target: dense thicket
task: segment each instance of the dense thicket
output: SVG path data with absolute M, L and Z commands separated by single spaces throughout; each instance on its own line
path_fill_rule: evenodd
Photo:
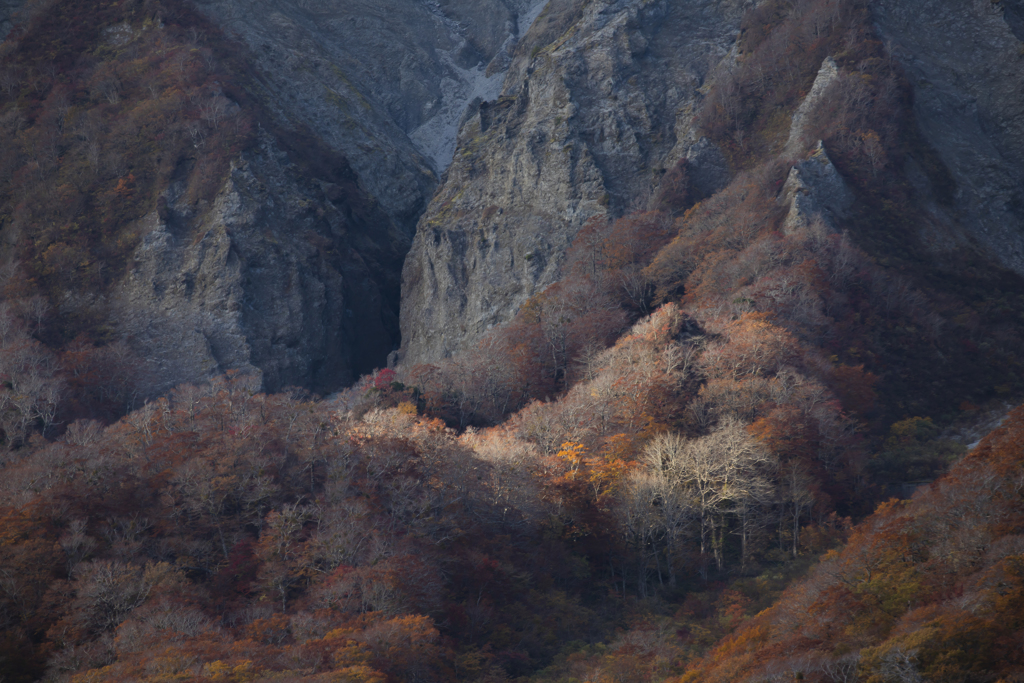
M 78 22 L 65 45 L 40 42 L 84 7 L 70 2 L 38 16 L 3 60 L 10 167 L 1 180 L 5 227 L 20 230 L 22 267 L 4 270 L 6 299 L 0 312 L 0 426 L 6 447 L 0 481 L 0 661 L 12 681 L 411 681 L 476 680 L 601 681 L 814 679 L 833 683 L 1012 680 L 1020 675 L 1021 411 L 941 479 L 965 448 L 942 435 L 954 420 L 972 421 L 980 404 L 1018 393 L 1024 288 L 1017 277 L 986 267 L 947 272 L 914 239 L 920 230 L 901 165 L 912 156 L 939 188 L 950 178 L 913 128 L 907 83 L 874 36 L 864 3 L 851 0 L 764 1 L 747 16 L 734 69 L 715 75 L 698 121 L 737 171 L 733 183 L 710 198 L 691 192 L 685 161 L 666 174 L 647 211 L 587 224 L 567 254 L 564 275 L 471 351 L 438 364 L 378 371 L 328 402 L 297 394 L 267 396 L 244 375 L 176 389 L 117 420 L 144 384 L 124 343 L 66 342 L 72 319 L 50 331 L 48 296 L 61 287 L 103 288 L 109 275 L 89 264 L 115 264 L 132 249 L 131 220 L 161 183 L 205 162 L 214 174 L 246 140 L 248 118 L 230 107 L 214 116 L 217 43 L 205 44 L 186 13 L 173 16 L 126 0 Z M 785 151 L 790 119 L 827 55 L 837 60 L 840 88 L 802 125 L 807 137 L 820 140 L 856 199 L 848 214 L 789 223 L 778 192 L 800 152 Z M 90 149 L 117 145 L 151 114 L 155 132 L 136 156 L 91 160 Z M 888 494 L 928 483 L 911 503 L 887 503 L 855 528 Z M 69 209 L 48 195 L 76 182 L 81 202 Z M 843 542 L 765 614 L 790 581 Z M 50 166 L 26 156 L 47 139 L 53 144 Z M 61 244 L 74 258 L 48 265 L 49 245 Z M 188 185 L 199 207 L 208 184 Z
M 827 554 L 809 576 L 786 591 L 778 605 L 749 621 L 682 676 L 681 681 L 743 681 L 789 679 L 841 683 L 857 680 L 876 682 L 1018 680 L 1024 673 L 1024 657 L 1019 646 L 1024 635 L 1024 508 L 1024 410 L 1017 408 L 943 479 L 917 492 L 912 501 L 886 503 L 855 530 L 844 549 Z

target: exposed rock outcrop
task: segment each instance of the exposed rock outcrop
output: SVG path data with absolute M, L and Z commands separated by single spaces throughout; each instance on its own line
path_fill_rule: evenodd
M 197 381 L 230 368 L 260 375 L 266 391 L 294 385 L 328 392 L 352 380 L 354 375 L 381 365 L 397 338 L 397 312 L 387 302 L 397 300 L 397 272 L 404 249 L 398 231 L 374 204 L 361 199 L 351 179 L 335 178 L 328 180 L 304 177 L 266 135 L 259 148 L 233 164 L 230 176 L 208 212 L 197 217 L 178 201 L 178 185 L 165 192 L 166 207 L 145 217 L 143 239 L 127 276 L 114 298 L 112 320 L 150 363 L 161 390 L 181 381 Z
M 22 0 L 0 0 L 0 41 L 4 40 L 14 26 L 13 22 L 15 13 L 24 4 Z
M 342 3 L 320 1 L 200 0 L 197 6 L 228 31 L 249 45 L 268 89 L 262 98 L 283 121 L 298 122 L 348 159 L 360 182 L 395 222 L 412 236 L 416 222 L 436 188 L 437 174 L 450 163 L 458 125 L 468 102 L 495 97 L 519 32 L 520 18 L 527 22 L 541 0 L 444 0 L 438 3 L 415 0 L 353 0 Z
M 809 92 L 792 116 L 789 136 L 783 151 L 783 155 L 794 155 L 806 148 L 807 122 L 813 112 L 822 102 L 829 88 L 839 77 L 839 70 L 838 66 L 832 57 L 826 57 L 823 62 Z
M 700 197 L 709 197 L 724 188 L 730 182 L 731 174 L 727 160 L 721 150 L 706 137 L 702 137 L 687 151 L 686 156 L 689 181 L 692 187 Z
M 835 219 L 843 217 L 848 209 L 852 206 L 854 198 L 842 177 L 829 158 L 823 145 L 820 140 L 815 149 L 808 159 L 799 162 L 792 167 L 780 194 L 780 202 L 789 206 L 789 212 L 783 224 L 783 230 L 788 233 L 807 226 L 815 217 L 819 217 L 826 225 L 836 228 Z
M 878 0 L 871 6 L 879 29 L 895 58 L 901 61 L 914 86 L 915 111 L 922 131 L 950 170 L 957 184 L 950 220 L 935 223 L 952 223 L 961 245 L 974 242 L 995 261 L 1024 275 L 1024 68 L 1024 45 L 1021 41 L 1023 9 L 1019 0 L 996 2 L 988 0 Z M 940 235 L 924 235 L 948 249 L 952 245 Z M 920 172 L 910 178 L 918 181 L 927 194 L 927 182 Z
M 260 149 L 237 161 L 214 206 L 198 217 L 177 204 L 175 187 L 167 191 L 166 208 L 145 218 L 145 238 L 115 303 L 117 326 L 151 356 L 165 383 L 235 367 L 261 373 L 268 390 L 295 383 L 328 390 L 379 364 L 397 341 L 398 272 L 404 255 L 400 356 L 406 364 L 434 360 L 464 348 L 495 324 L 509 320 L 528 298 L 559 278 L 564 254 L 586 221 L 645 207 L 664 173 L 684 158 L 694 196 L 708 197 L 730 182 L 730 168 L 721 150 L 694 130 L 694 118 L 709 76 L 721 61 L 740 59 L 734 45 L 742 14 L 755 0 L 353 0 L 340 4 L 317 0 L 199 0 L 200 10 L 250 47 L 258 76 L 251 85 L 278 124 L 307 130 L 352 168 L 345 187 L 292 166 L 267 135 Z M 911 77 L 920 129 L 954 175 L 957 195 L 942 203 L 913 158 L 904 164 L 912 183 L 945 225 L 942 245 L 976 243 L 995 260 L 1024 274 L 1024 74 L 1022 70 L 1023 0 L 874 0 L 872 7 L 880 32 Z M 823 148 L 793 167 L 779 200 L 790 206 L 786 229 L 795 229 L 819 214 L 828 224 L 847 210 L 853 198 Z M 813 142 L 804 124 L 840 76 L 832 58 L 825 60 L 808 95 L 795 113 L 783 156 L 802 159 Z M 4 32 L 20 0 L 0 0 L 0 37 Z
M 557 279 L 564 254 L 580 227 L 593 216 L 614 215 L 645 204 L 661 175 L 694 146 L 693 116 L 706 75 L 732 49 L 745 1 L 696 0 L 683 2 L 552 0 L 521 41 L 515 54 L 500 98 L 483 104 L 463 127 L 455 159 L 421 222 L 404 270 L 402 314 L 403 362 L 414 363 L 440 358 L 466 346 L 493 325 L 508 320 L 528 297 Z M 714 158 L 714 150 L 695 150 L 707 157 L 709 188 L 720 184 L 723 164 Z
M 356 282 L 372 282 L 360 271 L 345 273 L 344 324 L 358 321 L 349 335 L 307 330 L 302 326 L 322 317 L 333 325 L 342 299 L 330 272 L 311 269 L 306 276 L 325 292 L 275 299 L 273 286 L 237 275 L 231 276 L 246 293 L 231 295 L 263 304 L 272 319 L 293 321 L 287 330 L 263 331 L 236 315 L 230 325 L 223 325 L 224 352 L 211 342 L 211 354 L 222 367 L 239 367 L 244 361 L 262 369 L 268 388 L 291 382 L 309 385 L 313 373 L 336 379 L 383 364 L 385 355 L 397 344 L 397 331 L 384 332 L 363 322 L 383 317 L 393 327 L 402 257 L 408 249 L 418 219 L 436 187 L 437 175 L 450 165 L 460 124 L 469 105 L 497 98 L 520 37 L 545 5 L 547 0 L 358 0 L 342 3 L 252 0 L 200 0 L 200 9 L 252 49 L 265 92 L 257 93 L 280 121 L 308 129 L 326 145 L 344 155 L 356 175 L 359 186 L 377 202 L 395 230 L 385 273 L 375 273 L 376 280 L 393 278 L 396 285 L 356 292 Z M 256 240 L 235 237 L 236 250 L 266 272 L 298 273 L 307 248 L 297 243 L 279 253 Z M 295 276 L 275 274 L 270 278 L 289 292 Z M 367 256 L 343 240 L 345 247 L 360 252 L 351 259 L 352 264 Z M 254 233 L 262 218 L 244 219 Z M 254 169 L 254 178 L 273 186 Z M 308 361 L 301 360 L 306 349 L 313 353 Z

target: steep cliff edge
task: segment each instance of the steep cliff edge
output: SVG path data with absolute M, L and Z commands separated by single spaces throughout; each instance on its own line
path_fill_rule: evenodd
M 98 187 L 79 191 L 78 206 L 89 206 L 89 193 L 125 193 L 134 199 L 119 215 L 92 210 L 88 224 L 93 243 L 81 245 L 73 206 L 60 213 L 45 208 L 58 203 L 39 200 L 37 215 L 18 218 L 14 188 L 0 219 L 9 258 L 30 260 L 60 319 L 63 337 L 125 338 L 149 361 L 154 393 L 231 369 L 258 374 L 268 392 L 293 384 L 328 392 L 381 365 L 397 343 L 401 268 L 418 219 L 452 155 L 458 126 L 469 102 L 497 97 L 519 37 L 543 7 L 541 0 L 467 0 L 328 3 L 213 0 L 196 6 L 240 47 L 188 6 L 112 2 L 77 23 L 75 17 L 97 9 L 88 2 L 40 3 L 3 45 L 3 149 L 19 150 L 2 164 L 4 181 L 39 152 L 39 135 L 51 141 L 47 165 L 35 175 L 52 177 L 52 186 L 84 188 L 87 179 Z M 241 153 L 207 137 L 231 127 L 242 140 L 251 125 L 257 142 Z M 50 268 L 39 253 L 56 241 L 68 254 L 62 267 Z M 0 28 L 6 33 L 20 1 L 0 3 Z M 81 273 L 93 254 L 102 255 L 103 276 Z M 53 62 L 51 78 L 34 65 L 44 48 Z M 117 234 L 117 260 L 110 258 L 102 235 Z M 52 221 L 60 227 L 55 236 L 31 227 Z
M 400 357 L 408 364 L 437 359 L 463 348 L 492 326 L 505 321 L 531 296 L 559 278 L 565 251 L 587 220 L 647 207 L 663 175 L 685 157 L 692 187 L 706 197 L 728 182 L 730 170 L 722 151 L 699 133 L 694 121 L 714 69 L 743 63 L 736 41 L 743 12 L 758 3 L 747 0 L 482 0 L 361 0 L 345 3 L 211 0 L 198 4 L 207 17 L 246 45 L 254 67 L 246 88 L 279 130 L 308 130 L 316 142 L 283 161 L 271 136 L 237 159 L 213 206 L 187 207 L 176 200 L 179 190 L 162 186 L 167 210 L 148 205 L 142 244 L 116 297 L 117 329 L 153 355 L 166 382 L 232 368 L 259 368 L 268 389 L 295 383 L 327 389 L 379 364 L 398 341 L 399 271 L 404 254 Z M 921 131 L 951 171 L 957 190 L 948 197 L 909 161 L 907 170 L 931 219 L 922 236 L 941 252 L 972 243 L 1004 265 L 1023 273 L 1024 87 L 1019 68 L 1024 21 L 1020 0 L 953 2 L 949 0 L 876 0 L 869 4 L 882 37 L 912 77 Z M 90 150 L 91 125 L 74 119 L 88 106 L 115 119 L 125 106 L 164 97 L 139 83 L 133 93 L 126 68 L 119 77 L 72 91 L 61 114 L 59 87 L 45 110 L 72 118 L 24 141 L 26 170 L 45 137 L 56 167 L 75 156 L 81 168 L 111 167 L 103 192 L 113 193 L 134 162 L 105 149 Z M 23 134 L 24 91 L 42 103 L 45 97 L 32 69 L 22 69 L 5 100 L 14 136 Z M 95 52 L 96 65 L 115 70 L 137 62 L 138 46 L 163 29 L 149 28 Z M 213 101 L 238 106 L 211 82 L 174 95 L 201 121 Z M 328 177 L 294 165 L 302 157 L 345 157 L 346 190 L 339 194 Z M 210 48 L 198 29 L 173 50 L 206 55 Z M 795 134 L 784 152 L 793 156 L 813 142 Z M 1 27 L 19 2 L 0 3 Z M 191 280 L 209 282 L 209 289 L 187 290 Z M 19 239 L 12 228 L 3 237 L 10 243 Z M 168 78 L 164 94 L 178 91 Z M 348 202 L 367 207 L 352 214 Z M 823 74 L 839 73 L 826 61 Z
M 412 364 L 450 355 L 497 323 L 508 320 L 528 297 L 557 279 L 564 252 L 581 226 L 593 216 L 618 215 L 632 207 L 645 206 L 661 176 L 697 142 L 692 120 L 706 75 L 732 48 L 745 2 L 672 2 L 555 0 L 548 5 L 518 46 L 500 98 L 483 103 L 463 127 L 455 159 L 421 222 L 403 273 L 401 361 Z
M 539 0 L 448 0 L 438 3 L 398 0 L 336 3 L 214 0 L 196 5 L 230 35 L 247 45 L 259 76 L 253 94 L 282 126 L 308 130 L 328 155 L 340 152 L 351 171 L 351 185 L 342 196 L 364 198 L 373 208 L 357 215 L 333 204 L 321 178 L 311 178 L 275 153 L 272 141 L 263 140 L 260 151 L 237 162 L 210 213 L 183 233 L 204 236 L 198 243 L 187 245 L 174 236 L 174 223 L 191 220 L 175 213 L 174 188 L 168 190 L 168 219 L 147 218 L 147 235 L 117 304 L 122 328 L 157 366 L 156 373 L 167 384 L 231 368 L 261 372 L 265 390 L 293 384 L 329 391 L 385 363 L 385 357 L 398 343 L 397 315 L 401 266 L 419 217 L 436 187 L 437 174 L 451 162 L 458 126 L 469 102 L 497 97 L 520 35 L 545 5 Z M 312 146 L 301 153 L 318 154 Z
M 901 62 L 914 86 L 914 110 L 924 136 L 941 157 L 957 183 L 954 197 L 940 197 L 920 173 L 912 176 L 921 194 L 930 201 L 936 230 L 924 236 L 941 251 L 972 242 L 997 263 L 1024 275 L 1024 83 L 1021 4 L 1015 1 L 993 2 L 986 0 L 877 0 L 871 7 L 880 32 L 894 58 Z
M 562 256 L 579 228 L 592 216 L 613 215 L 644 205 L 661 174 L 681 157 L 689 157 L 692 175 L 724 175 L 724 158 L 694 129 L 693 116 L 701 101 L 702 84 L 717 64 L 736 58 L 733 43 L 745 3 L 577 2 L 551 2 L 517 49 L 501 98 L 483 104 L 463 128 L 456 158 L 421 222 L 403 273 L 402 362 L 417 363 L 445 357 L 462 348 L 495 324 L 508 320 L 526 299 L 558 278 Z M 935 187 L 912 159 L 907 162 L 907 175 L 928 218 L 920 223 L 921 238 L 939 256 L 969 245 L 993 262 L 1024 274 L 1024 88 L 1020 68 L 1024 15 L 1019 2 L 924 0 L 878 0 L 868 5 L 891 59 L 902 63 L 914 89 L 914 113 L 925 144 L 936 150 L 956 189 Z M 794 158 L 815 141 L 802 139 L 804 111 L 824 93 L 839 71 L 829 57 L 801 110 L 794 112 L 792 134 L 780 152 Z
M 467 104 L 475 98 L 496 96 L 508 60 L 505 53 L 515 45 L 521 18 L 525 23 L 539 0 L 448 0 L 431 4 L 414 0 L 361 0 L 346 3 L 249 0 L 206 0 L 197 6 L 229 34 L 248 44 L 264 77 L 263 99 L 281 119 L 305 126 L 327 145 L 347 156 L 364 189 L 378 201 L 387 214 L 412 237 L 416 221 L 436 188 L 437 176 L 450 163 L 458 123 Z
M 124 280 L 112 297 L 113 320 L 147 361 L 160 390 L 183 381 L 198 381 L 232 368 L 261 376 L 264 389 L 270 391 L 293 385 L 328 392 L 383 364 L 384 356 L 397 336 L 397 272 L 404 252 L 402 236 L 376 205 L 361 199 L 345 166 L 334 169 L 334 177 L 314 177 L 295 166 L 265 133 L 258 146 L 232 163 L 231 172 L 208 212 L 197 216 L 183 200 L 180 182 L 165 191 L 161 209 L 143 218 L 143 237 Z

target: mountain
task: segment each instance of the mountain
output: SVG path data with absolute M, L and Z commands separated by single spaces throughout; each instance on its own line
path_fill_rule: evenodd
M 580 228 L 593 216 L 620 216 L 652 193 L 661 175 L 689 153 L 699 138 L 690 120 L 699 103 L 699 90 L 714 67 L 729 53 L 738 31 L 743 2 L 648 3 L 550 2 L 521 42 L 499 98 L 481 105 L 463 128 L 453 164 L 422 220 L 403 274 L 403 359 L 411 363 L 444 357 L 461 348 L 495 324 L 506 321 L 532 295 L 559 278 L 565 252 Z M 712 145 L 699 155 L 694 172 L 710 195 L 727 181 L 727 163 Z
M 755 27 L 740 24 L 745 2 L 551 2 L 524 40 L 499 98 L 481 109 L 464 127 L 454 162 L 422 221 L 403 275 L 403 357 L 416 363 L 450 355 L 497 323 L 507 321 L 530 296 L 559 278 L 567 247 L 588 219 L 647 207 L 662 175 L 685 158 L 696 197 L 707 197 L 724 186 L 743 162 L 730 164 L 695 117 L 709 88 L 745 89 L 742 59 Z M 898 64 L 906 75 L 921 136 L 941 168 L 926 169 L 933 161 L 912 156 L 900 172 L 913 188 L 918 220 L 912 229 L 937 261 L 961 248 L 976 249 L 1008 269 L 1022 271 L 1021 155 L 1024 151 L 1020 94 L 1018 9 L 1007 3 L 983 7 L 964 2 L 872 2 L 868 10 L 891 67 Z M 841 3 L 801 3 L 795 11 L 821 15 L 810 19 L 809 52 L 830 23 L 841 20 Z M 789 164 L 801 157 L 816 140 L 807 139 L 770 151 Z M 792 46 L 772 45 L 762 60 L 787 59 Z M 799 88 L 813 99 L 813 72 L 806 68 L 799 76 Z M 854 76 L 871 72 L 851 63 L 842 72 Z M 770 3 L 759 3 L 765 20 L 774 20 Z M 735 122 L 730 134 L 745 133 L 750 122 Z M 762 63 L 758 87 L 770 87 Z
M 1021 247 L 1022 4 L 941 0 L 384 0 L 335 3 L 147 0 L 40 0 L 0 5 L 0 679 L 16 682 L 324 681 L 624 682 L 811 679 L 824 683 L 1016 680 L 1020 675 L 1021 400 L 1024 395 L 1024 264 Z
M 233 368 L 261 374 L 268 390 L 294 385 L 330 392 L 383 363 L 398 344 L 399 272 L 420 215 L 451 155 L 458 123 L 467 103 L 496 94 L 520 28 L 540 8 L 526 4 L 449 3 L 445 8 L 409 2 L 387 7 L 377 2 L 336 11 L 307 5 L 260 7 L 212 3 L 199 7 L 210 19 L 180 6 L 123 4 L 80 24 L 89 3 L 59 8 L 42 3 L 20 9 L 26 20 L 7 40 L 7 111 L 13 111 L 9 174 L 30 162 L 36 143 L 22 127 L 51 140 L 52 162 L 44 170 L 47 184 L 71 179 L 78 193 L 87 191 L 71 160 L 88 161 L 93 193 L 117 191 L 121 180 L 132 178 L 133 201 L 115 221 L 124 233 L 117 247 L 98 256 L 109 269 L 99 281 L 77 282 L 86 261 L 77 257 L 82 235 L 47 235 L 46 242 L 69 245 L 63 282 L 57 282 L 24 250 L 21 218 L 10 213 L 5 221 L 6 241 L 42 285 L 68 340 L 80 334 L 128 339 L 136 352 L 150 360 L 152 380 L 142 394 L 154 395 L 173 385 Z M 78 206 L 58 216 L 41 196 L 27 219 L 34 223 L 70 223 Z M 158 158 L 145 159 L 132 148 L 116 149 L 116 143 L 140 134 Z M 102 44 L 101 54 L 83 59 L 77 51 L 89 44 Z M 47 42 L 53 33 L 77 38 L 55 48 Z M 88 140 L 86 118 L 92 128 L 117 139 Z M 235 147 L 212 149 L 228 134 Z M 230 44 L 214 21 L 238 41 Z M 271 293 L 291 291 L 283 300 Z

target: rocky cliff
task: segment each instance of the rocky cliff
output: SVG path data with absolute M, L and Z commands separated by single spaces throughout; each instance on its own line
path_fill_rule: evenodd
M 379 202 L 387 214 L 412 237 L 416 221 L 435 190 L 437 174 L 451 161 L 458 124 L 467 104 L 476 98 L 493 98 L 497 93 L 522 24 L 528 25 L 538 8 L 539 0 L 445 0 L 439 3 L 416 0 L 358 0 L 350 2 L 239 0 L 201 0 L 197 5 L 231 35 L 237 37 L 250 47 L 267 87 L 263 97 L 283 120 L 303 124 L 330 147 L 346 155 L 362 186 Z
M 184 381 L 195 381 L 232 369 L 259 375 L 266 391 L 301 385 L 321 392 L 332 390 L 381 365 L 397 334 L 398 269 L 404 252 L 402 235 L 375 204 L 361 199 L 352 177 L 335 168 L 334 177 L 318 177 L 294 165 L 266 133 L 257 147 L 232 164 L 230 175 L 209 210 L 199 215 L 181 197 L 181 183 L 173 184 L 163 195 L 160 208 L 143 218 L 143 237 L 127 276 L 112 298 L 113 320 L 147 361 L 160 389 Z
M 246 47 L 255 67 L 250 93 L 273 118 L 276 130 L 305 130 L 317 141 L 287 158 L 271 132 L 234 165 L 212 208 L 187 208 L 173 184 L 142 223 L 144 239 L 112 303 L 119 326 L 152 360 L 164 384 L 234 367 L 260 372 L 268 389 L 299 383 L 327 391 L 382 363 L 401 338 L 400 359 L 409 364 L 447 357 L 510 316 L 531 296 L 559 278 L 565 251 L 586 221 L 648 207 L 664 173 L 686 158 L 691 186 L 704 197 L 723 187 L 732 173 L 721 151 L 697 131 L 695 117 L 715 70 L 737 64 L 740 20 L 754 0 L 360 0 L 336 4 L 313 0 L 200 0 L 198 8 Z M 889 53 L 911 76 L 920 131 L 951 172 L 956 192 L 934 186 L 912 160 L 905 165 L 929 220 L 922 223 L 923 237 L 941 253 L 972 244 L 1000 263 L 1024 274 L 1024 84 L 1020 69 L 1024 16 L 1021 0 L 874 0 L 870 8 Z M 783 193 L 797 222 L 819 213 L 829 222 L 851 202 L 839 173 L 823 152 L 798 164 Z M 802 121 L 828 89 L 839 67 L 829 58 L 794 118 L 784 156 L 804 159 L 817 140 L 805 139 Z M 7 31 L 18 0 L 0 0 L 0 35 Z M 295 164 L 302 157 L 327 159 L 340 175 Z M 396 323 L 401 279 L 401 337 Z
M 173 187 L 168 194 L 168 218 L 150 216 L 147 236 L 121 298 L 125 330 L 144 348 L 167 380 L 232 368 L 259 370 L 267 390 L 295 384 L 328 391 L 385 363 L 385 357 L 398 343 L 397 315 L 401 262 L 411 243 L 417 221 L 436 186 L 437 176 L 451 162 L 458 126 L 469 102 L 496 98 L 519 37 L 544 5 L 537 0 L 360 1 L 343 3 L 213 0 L 197 5 L 227 32 L 248 45 L 260 76 L 257 97 L 282 126 L 308 130 L 329 153 L 341 153 L 352 172 L 353 187 L 344 196 L 363 195 L 375 209 L 356 216 L 331 203 L 331 189 L 282 160 L 267 140 L 258 153 L 237 162 L 213 209 L 197 228 L 202 240 L 186 245 L 174 237 L 175 208 Z
M 518 47 L 501 98 L 483 103 L 463 128 L 455 160 L 421 222 L 403 274 L 402 359 L 410 364 L 445 357 L 512 315 L 529 296 L 558 278 L 562 255 L 580 226 L 590 218 L 644 206 L 661 173 L 686 155 L 694 178 L 708 195 L 728 179 L 727 165 L 718 150 L 699 137 L 691 123 L 707 78 L 719 62 L 728 69 L 743 3 L 679 2 L 575 2 L 554 0 Z M 881 38 L 912 79 L 915 112 L 926 142 L 938 152 L 956 184 L 955 197 L 941 196 L 947 189 L 934 188 L 912 160 L 906 169 L 930 218 L 922 223 L 922 238 L 943 254 L 970 244 L 1004 266 L 1024 273 L 1024 183 L 1024 84 L 1020 67 L 1024 21 L 1020 1 L 878 0 L 870 5 Z M 783 156 L 798 158 L 815 143 L 804 139 L 803 121 L 839 73 L 833 59 L 827 59 L 801 107 L 796 110 Z M 835 200 L 825 216 L 838 214 L 851 200 L 829 162 Z M 796 185 L 822 185 L 794 175 L 783 200 L 793 202 Z M 814 214 L 822 207 L 803 206 L 793 214 Z M 794 173 L 807 177 L 807 161 Z M 795 203 L 811 201 L 807 191 Z
M 923 175 L 911 168 L 912 179 L 928 204 L 933 221 L 926 237 L 941 251 L 967 244 L 978 245 L 992 260 L 1024 274 L 1024 68 L 1024 21 L 1024 5 L 1018 0 L 876 0 L 872 6 L 878 29 L 892 56 L 902 63 L 914 86 L 914 110 L 923 133 L 957 181 L 954 197 L 938 197 Z
M 645 206 L 660 177 L 698 142 L 692 121 L 707 74 L 731 51 L 745 2 L 699 0 L 683 2 L 624 0 L 591 2 L 552 0 L 518 45 L 501 96 L 482 104 L 463 127 L 455 159 L 422 220 L 403 272 L 402 361 L 412 364 L 449 355 L 493 325 L 507 320 L 527 298 L 558 278 L 564 252 L 581 226 L 591 218 Z M 704 144 L 696 155 L 696 174 L 703 160 L 711 176 L 721 174 L 722 159 Z
M 17 18 L 16 14 L 23 4 L 23 0 L 2 0 L 0 3 L 0 40 L 3 40 L 11 31 Z
M 61 308 L 97 311 L 108 317 L 110 334 L 128 339 L 148 359 L 159 390 L 233 368 L 260 375 L 267 391 L 294 384 L 328 392 L 383 364 L 397 344 L 401 267 L 419 219 L 453 153 L 458 128 L 468 103 L 497 97 L 520 37 L 545 4 L 539 0 L 364 0 L 344 3 L 211 0 L 196 6 L 229 36 L 238 40 L 252 70 L 240 75 L 250 101 L 235 103 L 217 87 L 215 93 L 231 112 L 254 103 L 263 122 L 257 146 L 232 162 L 231 172 L 211 204 L 198 206 L 183 200 L 192 170 L 185 164 L 138 227 L 142 238 L 124 277 L 111 292 L 69 292 Z M 102 45 L 103 59 L 119 66 L 124 49 L 145 52 L 137 43 L 154 38 L 146 30 L 163 31 L 162 11 L 127 7 L 123 41 Z M 214 63 L 211 48 L 221 47 L 215 30 L 200 20 L 185 35 L 192 53 Z M 8 33 L 20 0 L 1 0 L 0 38 Z M 32 12 L 59 13 L 55 5 L 42 2 Z M 20 67 L 15 91 L 23 86 L 30 72 Z M 204 94 L 191 90 L 190 102 L 198 107 Z M 17 38 L 4 43 L 8 52 L 18 50 Z M 168 31 L 179 31 L 176 13 Z

